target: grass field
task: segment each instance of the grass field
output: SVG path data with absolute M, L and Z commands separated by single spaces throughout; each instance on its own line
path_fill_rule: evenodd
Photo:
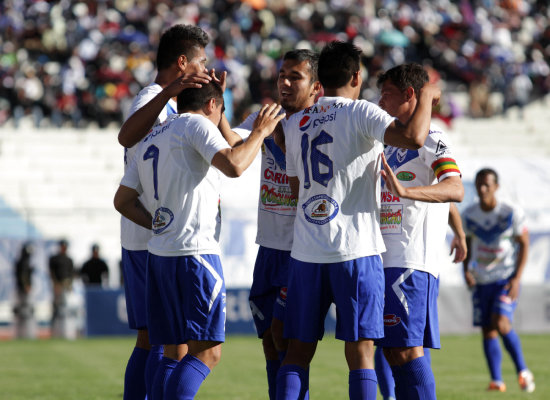
M 122 399 L 124 369 L 134 343 L 132 338 L 102 338 L 98 339 L 26 341 L 21 340 L 0 342 L 0 399 L 9 400 L 69 400 Z M 489 381 L 485 361 L 482 355 L 481 338 L 477 335 L 465 336 L 446 336 L 442 338 L 442 350 L 432 352 L 432 362 L 437 384 L 438 400 L 475 400 L 550 399 L 550 335 L 521 335 L 526 360 L 536 377 L 537 390 L 529 395 L 519 390 L 511 361 L 507 354 L 503 353 L 503 376 L 509 390 L 505 393 L 487 393 L 485 389 Z M 230 336 L 224 345 L 222 360 L 203 385 L 196 398 L 204 400 L 215 399 L 236 400 L 265 399 L 267 394 L 264 364 L 259 340 L 249 336 Z M 343 343 L 327 336 L 320 344 L 311 368 L 310 387 L 311 399 L 318 400 L 347 399 L 347 370 L 343 355 Z

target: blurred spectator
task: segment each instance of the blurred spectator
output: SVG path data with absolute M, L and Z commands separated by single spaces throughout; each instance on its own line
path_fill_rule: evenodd
M 142 86 L 153 80 L 155 72 L 152 61 L 161 33 L 175 23 L 197 24 L 208 32 L 213 41 L 208 50 L 209 62 L 217 71 L 228 70 L 228 84 L 233 100 L 233 120 L 238 121 L 256 104 L 275 98 L 274 88 L 278 70 L 276 62 L 285 51 L 294 48 L 321 48 L 325 42 L 336 39 L 353 42 L 364 51 L 365 81 L 364 96 L 374 96 L 376 74 L 404 61 L 419 62 L 430 61 L 449 91 L 475 89 L 484 75 L 490 76 L 489 88 L 506 96 L 508 83 L 506 77 L 511 65 L 521 65 L 523 86 L 526 78 L 535 83 L 529 99 L 546 95 L 550 90 L 550 49 L 549 8 L 547 2 L 534 0 L 486 0 L 480 1 L 450 0 L 426 1 L 368 0 L 356 2 L 351 0 L 307 1 L 286 0 L 281 2 L 264 0 L 236 1 L 213 0 L 117 1 L 113 0 L 72 2 L 65 0 L 4 0 L 0 7 L 0 125 L 10 121 L 18 127 L 24 115 L 32 116 L 34 126 L 86 126 L 91 122 L 103 127 L 113 123 L 120 124 L 126 107 Z
M 109 269 L 107 265 L 103 259 L 99 255 L 99 247 L 97 244 L 93 244 L 91 249 L 92 253 L 91 258 L 84 263 L 80 271 L 81 278 L 86 286 L 100 286 L 104 283 L 108 282 Z
M 73 260 L 67 255 L 68 243 L 65 239 L 59 240 L 59 249 L 58 253 L 50 257 L 49 262 L 49 268 L 53 291 L 53 303 L 52 326 L 53 333 L 63 331 L 59 326 L 66 317 L 67 307 L 67 296 L 72 289 L 74 273 L 74 267 Z
M 488 79 L 486 75 L 482 75 L 476 78 L 470 83 L 469 90 L 469 113 L 472 118 L 486 118 L 492 116 L 493 112 L 490 100 L 491 89 L 488 83 Z
M 16 336 L 20 338 L 34 338 L 36 335 L 36 328 L 34 320 L 34 309 L 31 301 L 32 275 L 34 269 L 31 262 L 31 258 L 33 253 L 33 247 L 31 243 L 25 243 L 22 247 L 20 256 L 16 262 L 15 267 L 15 271 L 17 291 L 17 302 L 14 311 L 16 319 Z

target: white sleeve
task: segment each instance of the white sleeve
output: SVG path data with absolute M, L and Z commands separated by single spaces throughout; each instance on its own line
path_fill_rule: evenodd
M 440 129 L 432 125 L 423 147 L 420 149 L 423 153 L 423 159 L 426 165 L 432 169 L 438 182 L 440 182 L 451 176 L 462 176 L 452 152 L 452 147 L 448 136 Z
M 514 205 L 513 210 L 513 231 L 515 236 L 520 236 L 524 233 L 523 232 L 527 230 L 526 217 L 525 212 L 519 207 Z
M 119 184 L 130 188 L 136 190 L 140 195 L 143 191 L 139 178 L 138 168 L 137 163 L 137 156 L 138 151 L 136 151 L 133 156 L 125 171 L 124 176 Z
M 356 131 L 363 133 L 365 137 L 371 138 L 384 144 L 384 136 L 387 128 L 395 119 L 377 105 L 365 100 L 354 101 L 352 110 L 353 114 L 350 119 L 350 121 L 357 123 Z
M 244 138 L 248 137 L 252 131 L 254 122 L 258 114 L 258 112 L 253 112 L 255 113 L 250 114 L 242 123 L 232 130 Z
M 215 154 L 224 149 L 231 148 L 219 130 L 211 121 L 204 117 L 196 117 L 188 126 L 186 132 L 182 135 L 175 135 L 176 141 L 179 138 L 187 141 L 193 148 L 197 150 L 208 163 L 210 163 Z

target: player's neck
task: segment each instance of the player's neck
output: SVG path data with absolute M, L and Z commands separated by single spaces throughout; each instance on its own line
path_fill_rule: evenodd
M 336 88 L 328 88 L 324 89 L 324 92 L 323 97 L 341 97 L 348 98 L 353 100 L 357 100 L 356 93 L 356 89 L 351 86 L 347 85 L 342 87 Z
M 491 211 L 496 208 L 497 202 L 496 198 L 494 198 L 486 202 L 480 202 L 480 207 L 483 211 L 487 212 Z

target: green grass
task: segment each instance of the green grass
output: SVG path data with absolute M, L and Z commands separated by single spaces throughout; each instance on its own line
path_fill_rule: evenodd
M 8 400 L 67 400 L 122 399 L 124 369 L 134 343 L 133 338 L 103 338 L 71 341 L 53 340 L 29 341 L 20 340 L 0 342 L 0 398 Z M 537 386 L 535 393 L 525 394 L 519 390 L 511 360 L 505 352 L 503 356 L 503 375 L 508 387 L 507 393 L 487 393 L 485 389 L 489 381 L 488 373 L 483 356 L 480 336 L 446 336 L 442 338 L 443 350 L 432 352 L 432 364 L 436 378 L 438 400 L 475 400 L 550 399 L 550 335 L 521 335 L 522 342 L 527 363 L 535 375 Z M 223 348 L 222 361 L 210 375 L 199 391 L 197 400 L 224 399 L 228 400 L 265 399 L 267 395 L 265 371 L 260 341 L 254 337 L 242 336 L 230 336 Z M 310 388 L 311 398 L 317 400 L 347 399 L 347 369 L 343 354 L 343 343 L 328 336 L 319 346 L 311 368 Z

